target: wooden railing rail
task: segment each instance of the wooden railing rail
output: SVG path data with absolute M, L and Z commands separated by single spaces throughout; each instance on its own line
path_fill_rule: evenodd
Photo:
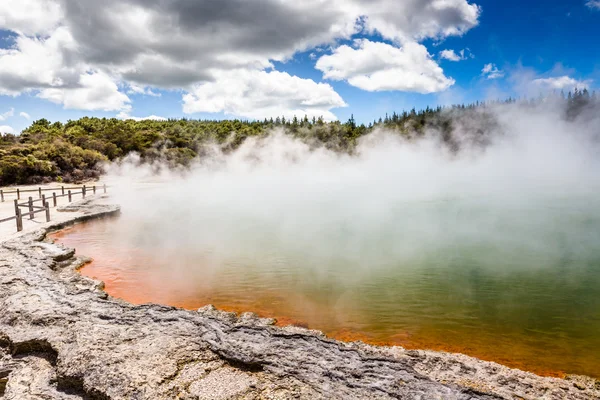
M 10 217 L 2 219 L 0 219 L 0 223 L 5 222 L 7 222 L 13 220 L 17 218 L 16 214 L 15 216 Z
M 14 200 L 15 215 L 7 218 L 0 219 L 0 223 L 16 220 L 17 233 L 23 230 L 23 214 L 28 215 L 30 220 L 34 219 L 35 214 L 45 212 L 46 216 L 46 221 L 50 222 L 50 206 L 48 201 L 50 196 L 47 199 L 45 192 L 52 191 L 52 199 L 53 207 L 57 207 L 59 198 L 68 197 L 68 202 L 72 202 L 73 196 L 80 195 L 84 198 L 90 189 L 94 195 L 100 189 L 106 194 L 108 186 L 105 184 L 99 187 L 95 185 L 89 186 L 84 185 L 80 187 L 68 187 L 62 186 L 58 188 L 43 188 L 22 190 L 18 188 L 12 191 L 5 191 L 0 188 L 0 198 L 3 203 L 5 200 L 5 195 L 16 194 L 18 198 Z M 21 193 L 32 193 L 36 191 L 39 195 L 39 199 L 34 199 L 30 196 L 26 202 L 18 202 L 21 198 Z M 38 202 L 41 202 L 41 206 L 33 205 Z M 21 207 L 26 208 L 26 212 L 21 211 Z
M 75 190 L 82 189 L 83 192 L 87 192 L 87 190 L 91 190 L 95 194 L 97 190 L 103 190 L 104 193 L 106 193 L 108 186 L 104 184 L 105 185 L 99 186 L 94 185 L 90 186 L 83 185 L 82 187 L 67 187 L 63 186 L 55 188 L 43 188 L 39 187 L 36 189 L 22 189 L 8 190 L 0 189 L 0 201 L 3 202 L 5 201 L 5 196 L 8 195 L 16 194 L 19 201 L 21 198 L 21 194 L 26 193 L 31 193 L 38 192 L 38 198 L 41 199 L 43 191 L 44 192 L 52 191 L 56 192 L 60 191 L 61 195 L 65 195 L 66 191 L 71 190 Z

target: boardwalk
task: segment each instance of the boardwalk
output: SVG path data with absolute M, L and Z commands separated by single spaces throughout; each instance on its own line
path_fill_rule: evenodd
M 46 216 L 44 212 L 36 213 L 33 219 L 29 219 L 29 216 L 23 207 L 23 232 L 17 233 L 16 220 L 0 223 L 0 241 L 34 230 L 46 224 Z M 52 191 L 44 191 L 50 206 L 51 219 L 51 223 L 61 222 L 70 219 L 75 215 L 71 212 L 60 212 L 56 209 L 69 203 L 66 196 L 57 199 L 57 208 L 53 207 L 52 195 Z M 11 217 L 15 215 L 14 201 L 16 194 L 4 194 L 4 202 L 0 202 L 0 219 Z M 2 187 L 5 193 L 14 191 L 17 187 L 21 190 L 44 189 L 60 187 L 62 184 L 53 183 L 44 185 L 37 185 Z M 25 202 L 30 195 L 35 199 L 39 198 L 37 192 L 27 192 L 22 195 L 20 202 Z M 85 184 L 89 186 L 95 185 L 100 188 L 104 183 L 102 182 L 90 182 Z M 77 201 L 81 199 L 82 195 L 75 195 L 72 200 Z M 90 189 L 87 196 L 93 195 Z M 99 189 L 98 194 L 103 192 Z M 61 193 L 57 190 L 57 195 Z M 71 187 L 76 185 L 67 185 Z M 39 206 L 39 202 L 35 204 Z

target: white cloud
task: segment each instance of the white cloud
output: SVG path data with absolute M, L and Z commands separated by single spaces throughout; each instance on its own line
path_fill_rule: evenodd
M 499 70 L 495 64 L 491 63 L 487 64 L 485 64 L 482 70 L 482 76 L 486 77 L 486 79 L 492 80 L 501 78 L 505 76 L 505 73 L 501 70 Z
M 478 24 L 481 9 L 467 0 L 329 0 L 264 0 L 260 1 L 222 0 L 217 2 L 174 0 L 168 2 L 134 0 L 0 0 L 0 28 L 14 32 L 16 36 L 14 46 L 9 49 L 0 49 L 0 94 L 11 95 L 32 92 L 42 98 L 61 103 L 66 108 L 80 108 L 88 110 L 125 110 L 129 101 L 126 94 L 159 95 L 154 89 L 180 89 L 194 93 L 198 87 L 221 81 L 225 75 L 241 78 L 240 85 L 246 84 L 245 77 L 270 68 L 273 61 L 287 61 L 298 52 L 332 45 L 341 39 L 349 39 L 357 33 L 378 33 L 384 38 L 404 47 L 425 38 L 442 38 L 463 34 Z M 292 106 L 287 113 L 308 109 L 304 104 L 313 101 L 313 94 L 301 91 L 282 103 L 268 92 L 252 96 L 272 103 L 259 105 L 261 110 L 283 110 L 285 104 Z M 437 90 L 453 81 L 444 77 L 441 68 L 437 73 L 438 84 L 417 84 L 419 90 Z M 342 99 L 328 86 L 329 95 L 340 98 L 332 102 L 338 107 Z M 96 83 L 86 82 L 90 70 L 94 72 Z M 378 76 L 385 77 L 392 74 L 387 66 Z M 326 102 L 319 111 L 327 111 L 332 107 Z M 239 99 L 232 98 L 225 101 L 235 105 Z M 371 82 L 367 87 L 380 86 Z M 430 75 L 422 80 L 432 81 Z
M 6 125 L 1 125 L 0 128 L 0 133 L 5 133 L 12 134 L 16 131 L 11 127 Z
M 10 108 L 8 111 L 1 114 L 0 115 L 0 121 L 3 121 L 10 117 L 14 116 L 14 112 L 15 110 L 14 108 Z
M 456 54 L 454 50 L 442 50 L 440 53 L 440 58 L 445 59 L 456 62 L 463 60 L 464 60 L 464 56 L 459 56 L 461 55 Z
M 295 115 L 299 117 L 306 115 L 311 116 L 322 116 L 329 121 L 337 119 L 330 109 L 338 107 L 345 107 L 346 103 L 333 89 L 329 84 L 315 82 L 309 79 L 303 79 L 284 72 L 274 71 L 242 70 L 218 72 L 216 81 L 197 85 L 183 97 L 185 113 L 193 113 L 200 112 L 215 113 L 222 112 L 229 115 L 258 119 L 281 116 L 291 117 Z
M 600 10 L 600 0 L 589 0 L 585 3 L 587 7 L 593 10 Z
M 460 36 L 477 25 L 481 10 L 479 6 L 464 0 L 407 0 L 400 2 L 396 0 L 356 0 L 348 2 L 340 1 L 341 6 L 346 5 L 356 16 L 366 16 L 364 26 L 368 32 L 378 32 L 385 38 L 401 41 L 420 40 L 426 38 L 444 38 L 450 36 Z
M 80 76 L 78 86 L 70 88 L 54 88 L 44 89 L 39 92 L 37 96 L 59 104 L 63 104 L 66 109 L 97 110 L 108 111 L 126 110 L 130 109 L 130 99 L 124 94 L 118 91 L 118 87 L 111 78 L 102 73 L 96 72 L 92 73 L 86 73 Z
M 120 112 L 117 116 L 117 118 L 127 120 L 129 119 L 137 121 L 147 120 L 160 121 L 165 121 L 168 119 L 167 118 L 154 115 L 149 116 L 145 117 L 136 117 L 132 116 L 127 112 Z
M 394 90 L 423 93 L 432 93 L 445 90 L 454 84 L 454 80 L 445 76 L 441 67 L 432 59 L 425 46 L 414 42 L 407 42 L 400 48 L 381 42 L 374 42 L 364 39 L 355 41 L 355 48 L 345 45 L 335 48 L 333 54 L 323 56 L 316 62 L 316 68 L 322 71 L 325 79 L 340 80 L 345 80 L 351 85 L 367 91 L 383 91 Z
M 18 36 L 13 47 L 8 49 L 0 49 L 0 94 L 16 95 L 25 90 L 52 87 L 67 87 L 76 85 L 80 72 L 84 67 L 70 60 L 70 52 L 75 52 L 76 45 L 69 31 L 64 28 L 58 28 L 51 36 L 42 38 L 23 36 Z
M 154 97 L 161 97 L 161 94 L 152 90 L 150 87 L 146 87 L 133 83 L 129 83 L 129 90 L 126 92 L 129 94 L 136 94 Z
M 338 39 L 347 39 L 360 31 L 380 33 L 384 38 L 399 41 L 411 41 L 431 37 L 440 38 L 462 34 L 478 24 L 481 8 L 464 0 L 406 0 L 400 3 L 395 0 L 303 0 L 265 0 L 258 2 L 239 0 L 223 0 L 216 2 L 174 0 L 166 3 L 133 0 L 1 0 L 7 16 L 3 28 L 30 36 L 54 37 L 54 27 L 59 25 L 72 39 L 77 51 L 67 44 L 65 57 L 60 46 L 52 48 L 45 56 L 37 55 L 39 60 L 58 59 L 70 64 L 84 63 L 87 69 L 103 70 L 110 75 L 138 85 L 168 88 L 179 88 L 213 78 L 212 70 L 269 67 L 271 60 L 284 61 L 298 52 L 333 43 Z M 45 65 L 44 70 L 51 75 L 56 75 L 63 65 Z M 35 85 L 23 82 L 21 90 Z M 37 26 L 34 21 L 44 21 L 43 25 Z
M 540 78 L 532 80 L 532 84 L 536 87 L 543 90 L 572 90 L 576 88 L 582 89 L 590 87 L 592 81 L 580 81 L 565 75 L 565 76 L 545 78 Z
M 31 120 L 31 116 L 28 113 L 24 112 L 20 112 L 19 116 L 29 120 L 30 118 Z
M 168 88 L 179 87 L 211 79 L 213 70 L 268 67 L 271 61 L 285 61 L 298 52 L 333 43 L 339 39 L 347 39 L 359 32 L 378 33 L 385 38 L 399 42 L 419 40 L 430 37 L 441 38 L 462 34 L 477 25 L 481 11 L 480 7 L 465 0 L 344 0 L 263 0 L 259 2 L 242 0 L 221 0 L 217 2 L 175 0 L 167 2 L 150 2 L 143 0 L 63 0 L 65 25 L 69 27 L 81 48 L 86 61 L 112 69 L 112 73 L 118 72 L 124 79 L 138 84 Z
M 61 6 L 57 1 L 47 0 L 2 0 L 0 3 L 0 29 L 8 30 L 28 35 L 45 34 L 49 33 L 59 24 L 62 14 Z
M 440 58 L 455 62 L 465 60 L 468 58 L 474 58 L 473 54 L 467 49 L 464 49 L 460 50 L 457 54 L 454 50 L 450 49 L 445 49 L 447 50 L 442 50 L 439 54 Z

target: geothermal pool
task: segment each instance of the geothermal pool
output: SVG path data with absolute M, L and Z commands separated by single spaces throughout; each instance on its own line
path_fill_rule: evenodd
M 289 223 L 287 219 L 243 218 L 243 212 L 224 214 L 204 203 L 206 211 L 189 218 L 181 214 L 177 223 L 161 226 L 157 218 L 125 210 L 120 217 L 87 222 L 51 235 L 54 239 L 94 259 L 81 273 L 105 281 L 108 294 L 135 303 L 152 302 L 193 309 L 209 304 L 235 312 L 253 311 L 264 317 L 276 317 L 281 325 L 295 324 L 320 330 L 337 339 L 457 352 L 546 375 L 573 373 L 600 377 L 600 212 L 597 203 L 555 200 L 525 204 L 505 204 L 490 211 L 489 203 L 444 201 L 397 208 L 375 225 L 330 223 L 306 229 L 300 216 L 293 235 L 277 225 Z

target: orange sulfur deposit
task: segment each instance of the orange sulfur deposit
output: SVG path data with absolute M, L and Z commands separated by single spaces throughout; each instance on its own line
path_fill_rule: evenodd
M 501 324 L 483 329 L 483 322 L 473 320 L 428 323 L 427 314 L 401 314 L 397 319 L 388 317 L 379 304 L 359 306 L 353 293 L 332 297 L 328 291 L 307 293 L 292 285 L 277 287 L 279 281 L 271 277 L 263 278 L 260 288 L 251 278 L 240 279 L 224 276 L 198 277 L 194 275 L 178 276 L 176 280 L 167 273 L 153 255 L 138 249 L 107 249 L 101 241 L 90 241 L 86 232 L 93 224 L 82 224 L 51 234 L 51 238 L 67 246 L 76 248 L 79 254 L 93 257 L 93 261 L 80 270 L 83 275 L 104 281 L 106 290 L 110 295 L 136 304 L 157 303 L 193 310 L 211 303 L 220 309 L 237 313 L 251 311 L 262 317 L 276 318 L 278 326 L 294 325 L 322 331 L 330 337 L 344 341 L 361 341 L 376 345 L 398 345 L 411 349 L 427 349 L 460 353 L 546 376 L 562 377 L 566 373 L 577 373 L 595 376 L 600 369 L 600 356 L 574 354 L 573 349 L 544 335 L 522 329 L 510 329 Z

